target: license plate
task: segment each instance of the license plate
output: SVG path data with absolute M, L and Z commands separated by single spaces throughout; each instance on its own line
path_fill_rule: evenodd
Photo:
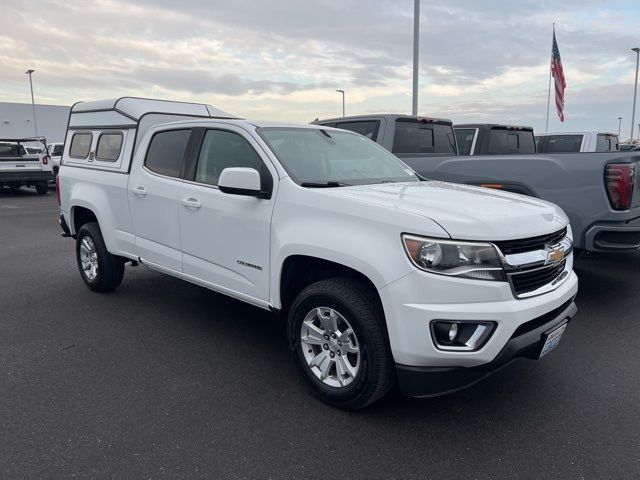
M 559 343 L 568 323 L 565 323 L 545 334 L 546 338 L 540 353 L 539 358 L 541 358 L 547 354 L 556 347 Z

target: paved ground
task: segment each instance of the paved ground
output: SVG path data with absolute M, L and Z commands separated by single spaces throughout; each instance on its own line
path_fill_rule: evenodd
M 558 349 L 539 363 L 522 360 L 471 389 L 450 396 L 427 400 L 406 399 L 395 394 L 360 413 L 344 413 L 321 404 L 308 394 L 286 351 L 282 324 L 263 311 L 142 267 L 128 269 L 122 286 L 115 294 L 93 294 L 84 287 L 74 264 L 73 241 L 59 237 L 54 196 L 40 197 L 27 191 L 15 194 L 0 190 L 0 478 L 197 478 L 640 478 L 640 294 L 640 256 L 583 260 L 578 266 L 581 288 L 578 300 L 579 312 Z

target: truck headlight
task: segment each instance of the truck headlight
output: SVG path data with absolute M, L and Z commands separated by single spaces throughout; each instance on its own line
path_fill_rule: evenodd
M 404 234 L 402 238 L 406 253 L 414 265 L 420 269 L 431 273 L 482 280 L 507 281 L 505 276 L 497 250 L 491 243 L 455 241 L 422 237 Z

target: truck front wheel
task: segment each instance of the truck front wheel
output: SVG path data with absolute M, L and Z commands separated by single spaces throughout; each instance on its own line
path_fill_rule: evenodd
M 99 226 L 95 221 L 90 223 L 86 223 L 78 230 L 76 241 L 76 254 L 78 267 L 82 278 L 86 285 L 92 290 L 98 292 L 106 292 L 114 290 L 121 283 L 124 273 L 124 262 L 123 258 L 110 254 L 107 249 L 105 244 Z
M 290 310 L 288 321 L 289 345 L 298 368 L 315 395 L 325 402 L 337 407 L 352 410 L 363 408 L 386 394 L 394 384 L 394 367 L 386 338 L 384 326 L 384 315 L 379 300 L 367 285 L 350 278 L 335 278 L 317 282 L 305 288 L 295 300 Z

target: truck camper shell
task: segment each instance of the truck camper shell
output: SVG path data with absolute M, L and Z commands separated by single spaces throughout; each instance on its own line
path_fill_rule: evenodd
M 132 97 L 124 97 L 115 99 L 75 103 L 72 107 L 69 115 L 67 132 L 62 159 L 62 164 L 112 171 L 128 172 L 130 161 L 140 141 L 151 127 L 159 124 L 197 118 L 221 118 L 230 119 L 238 117 L 210 105 L 204 104 L 160 100 Z M 98 155 L 100 137 L 107 133 L 121 135 L 120 150 L 115 161 L 113 157 L 105 160 Z M 73 139 L 77 135 L 84 135 L 83 140 L 89 144 L 79 155 L 77 151 L 71 152 Z

